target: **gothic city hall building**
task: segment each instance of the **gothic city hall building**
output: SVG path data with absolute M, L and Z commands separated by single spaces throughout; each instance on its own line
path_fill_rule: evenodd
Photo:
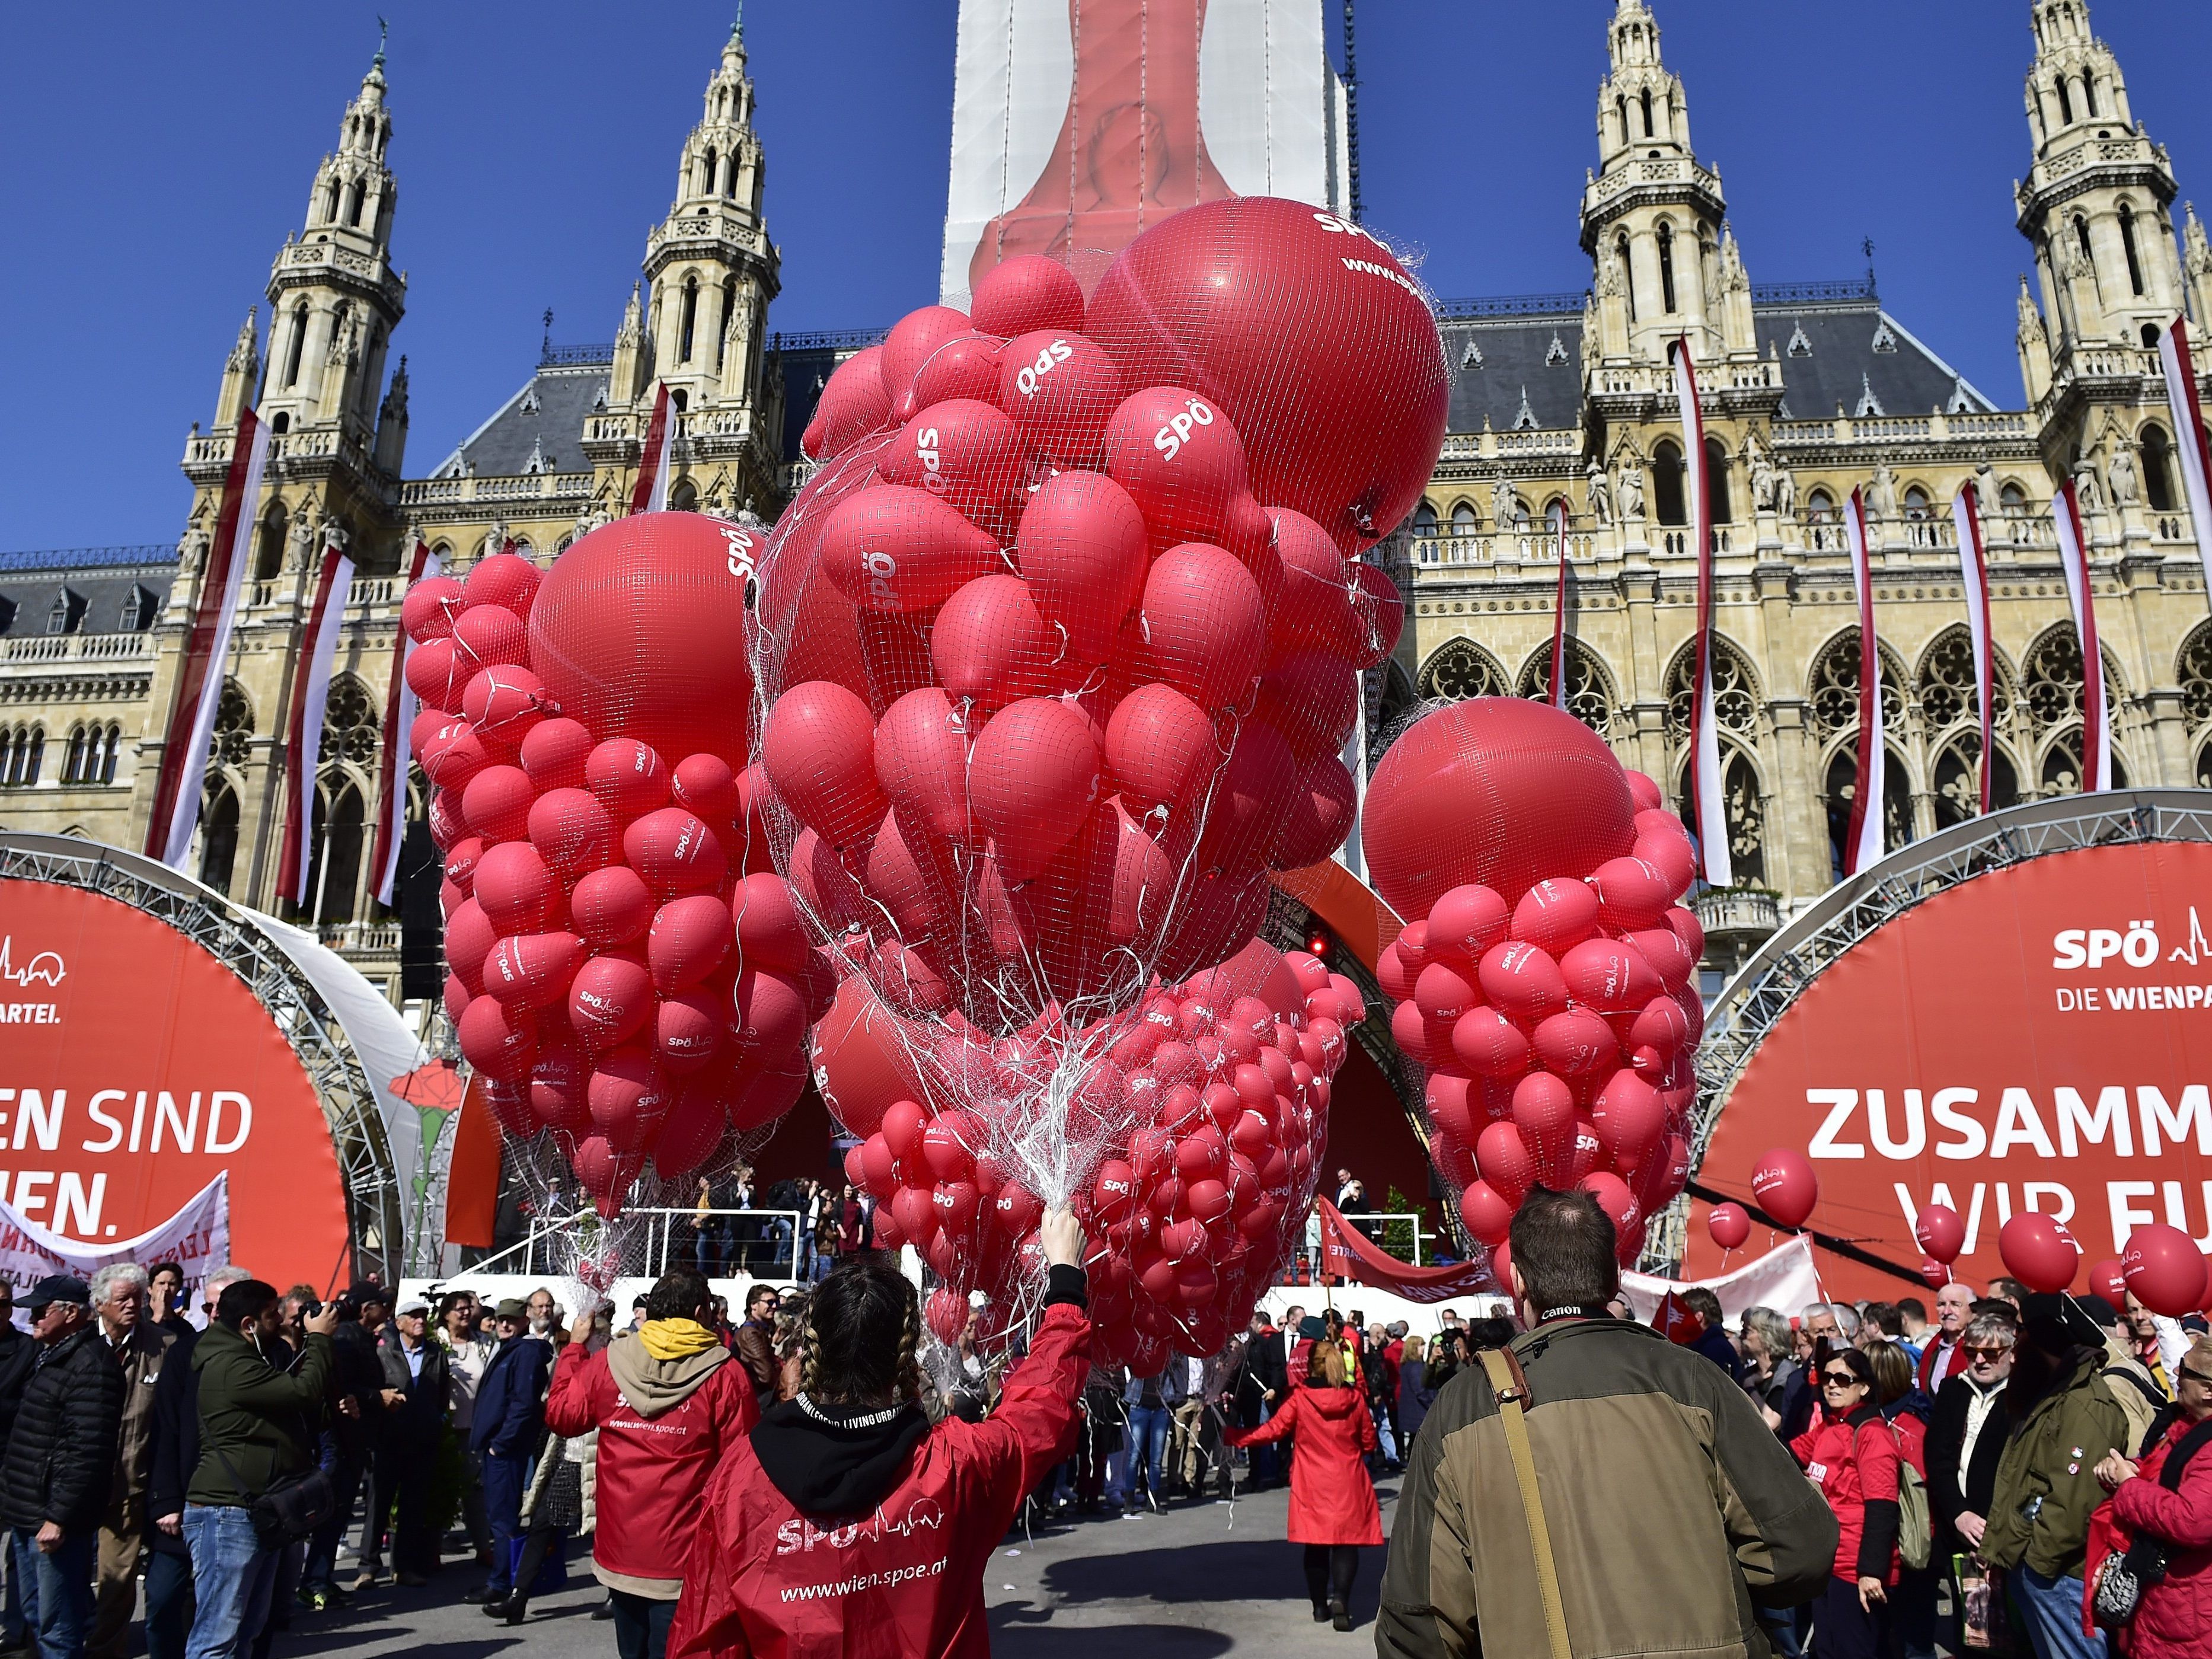
M 1883 305 L 1874 281 L 1758 283 L 1756 229 L 1730 225 L 1718 167 L 1693 147 L 1687 84 L 1668 67 L 1648 0 L 1617 0 L 1580 219 L 1586 291 L 1441 301 L 1438 316 L 1455 379 L 1448 439 L 1424 502 L 1376 552 L 1405 594 L 1406 632 L 1370 694 L 1370 763 L 1409 714 L 1439 699 L 1547 693 L 1562 523 L 1569 556 L 1566 685 L 1572 711 L 1683 801 L 1697 579 L 1668 346 L 1686 337 L 1704 393 L 1716 548 L 1716 704 L 1736 888 L 1703 896 L 1711 968 L 1722 970 L 1838 877 L 1853 787 L 1861 652 L 1843 508 L 1859 489 L 1869 516 L 1888 744 L 1883 822 L 1893 848 L 1978 811 L 1980 720 L 1950 501 L 1970 479 L 1981 499 L 1995 641 L 1993 798 L 1998 805 L 2080 787 L 2084 672 L 2051 517 L 2058 483 L 2075 482 L 2088 538 L 2118 784 L 2212 783 L 2212 628 L 2155 335 L 2177 313 L 2212 331 L 2212 246 L 2137 111 L 2083 0 L 2031 0 L 2026 160 L 2014 208 L 2035 270 L 2015 297 L 2020 394 L 1976 388 Z M 543 562 L 628 507 L 658 384 L 679 413 L 671 507 L 768 521 L 808 472 L 797 441 L 829 371 L 878 331 L 780 336 L 767 327 L 780 281 L 743 34 L 732 32 L 610 346 L 546 346 L 517 391 L 434 466 L 410 471 L 393 115 L 380 53 L 354 100 L 219 379 L 210 419 L 184 441 L 193 501 L 175 546 L 0 553 L 0 826 L 143 846 L 182 658 L 242 409 L 254 408 L 273 433 L 198 822 L 193 872 L 233 898 L 308 924 L 398 998 L 400 927 L 371 892 L 381 726 L 406 566 L 419 540 L 453 573 L 508 544 Z M 337 540 L 356 565 L 325 722 L 307 905 L 276 898 L 288 703 L 323 545 Z

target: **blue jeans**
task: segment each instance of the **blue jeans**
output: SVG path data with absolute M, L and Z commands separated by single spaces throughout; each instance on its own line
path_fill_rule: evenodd
M 23 1614 L 28 1632 L 34 1636 L 39 1659 L 82 1659 L 90 1630 L 93 1610 L 92 1576 L 98 1537 L 96 1528 L 68 1528 L 59 1544 L 49 1553 L 37 1547 L 37 1528 L 13 1528 L 11 1537 L 11 1568 L 22 1584 Z
M 248 1510 L 240 1506 L 212 1506 L 186 1503 L 181 1526 L 191 1558 L 198 1605 L 186 1644 L 186 1659 L 231 1659 L 250 1650 L 265 1621 L 283 1551 L 263 1545 Z
M 1133 1488 L 1135 1463 L 1141 1458 L 1146 1470 L 1148 1492 L 1156 1506 L 1161 1500 L 1162 1465 L 1173 1417 L 1168 1408 L 1137 1406 L 1129 1410 L 1129 1438 L 1131 1455 L 1129 1482 Z
M 2083 1579 L 2079 1575 L 2051 1579 L 2022 1565 L 2006 1574 L 2007 1588 L 2037 1659 L 2106 1659 L 2109 1652 L 2107 1639 L 2101 1632 L 2093 1640 L 2085 1635 L 2082 1626 Z
M 334 1588 L 337 1555 L 343 1537 L 348 1528 L 364 1471 L 359 1456 L 339 1453 L 328 1471 L 334 1486 L 335 1502 L 331 1516 L 310 1539 L 302 1575 L 302 1586 L 308 1590 L 327 1590 Z
M 189 1556 L 154 1549 L 149 1553 L 145 1577 L 146 1619 L 147 1659 L 185 1659 L 192 1596 L 191 1566 Z

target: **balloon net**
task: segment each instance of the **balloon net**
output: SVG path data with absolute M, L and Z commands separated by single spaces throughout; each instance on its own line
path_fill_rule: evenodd
M 1094 1288 L 1109 1352 L 1212 1352 L 1277 1267 L 1303 1218 L 1344 1024 L 1364 1016 L 1357 989 L 1255 943 L 1275 876 L 1326 860 L 1350 830 L 1356 792 L 1346 755 L 1359 714 L 1359 678 L 1395 645 L 1402 610 L 1393 584 L 1358 556 L 1410 513 L 1440 450 L 1449 380 L 1431 305 L 1389 249 L 1356 227 L 1303 204 L 1250 197 L 1187 209 L 1130 242 L 1086 293 L 1066 268 L 1036 255 L 1006 259 L 976 283 L 969 312 L 925 307 L 842 365 L 824 388 L 805 443 L 818 469 L 780 521 L 760 562 L 752 639 L 757 799 L 769 846 L 810 932 L 847 977 L 815 1041 L 817 1082 L 859 1147 L 849 1165 L 945 1282 L 930 1304 L 932 1330 L 957 1335 L 979 1290 L 988 1315 L 1037 1282 L 1032 1229 L 1040 1206 L 1072 1200 L 1091 1225 Z

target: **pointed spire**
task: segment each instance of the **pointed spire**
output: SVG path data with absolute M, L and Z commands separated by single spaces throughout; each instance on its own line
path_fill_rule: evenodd
M 258 368 L 258 307 L 250 307 L 226 366 L 250 375 Z

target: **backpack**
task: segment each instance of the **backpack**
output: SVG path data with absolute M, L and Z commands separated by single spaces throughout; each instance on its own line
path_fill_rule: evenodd
M 2139 1459 L 2161 1432 L 2168 1404 L 2152 1382 L 2130 1362 L 2108 1364 L 2099 1371 L 2099 1379 L 2123 1413 L 2127 1423 L 2127 1441 L 2123 1449 L 2131 1459 Z
M 1932 1512 L 1923 1475 L 1905 1455 L 1902 1438 L 1893 1422 L 1885 1424 L 1899 1448 L 1898 1502 L 1899 1517 L 1897 1545 L 1903 1565 L 1911 1570 L 1927 1569 L 1932 1559 L 1933 1536 Z

